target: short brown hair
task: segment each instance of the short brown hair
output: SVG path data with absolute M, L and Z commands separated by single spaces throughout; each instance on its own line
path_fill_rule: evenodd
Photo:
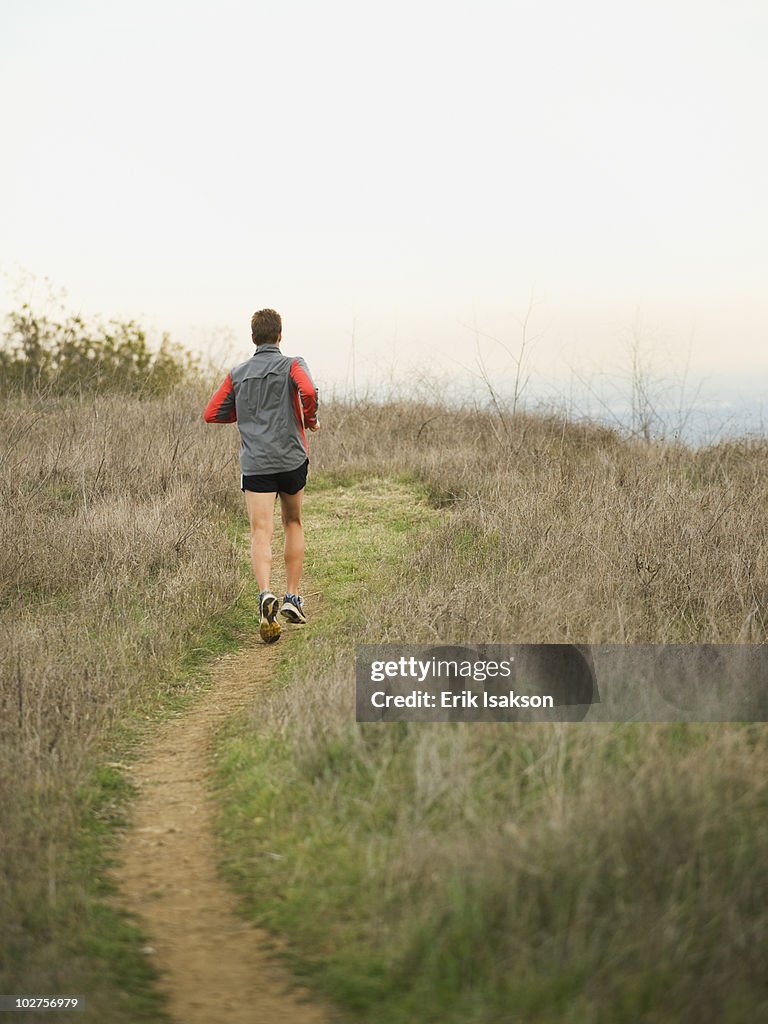
M 274 310 L 269 308 L 260 310 L 254 313 L 251 319 L 252 340 L 257 345 L 270 343 L 275 344 L 280 336 L 282 329 L 282 323 L 280 315 Z

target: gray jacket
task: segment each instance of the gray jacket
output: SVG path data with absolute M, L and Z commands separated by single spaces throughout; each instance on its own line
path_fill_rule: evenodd
M 234 368 L 210 400 L 204 414 L 206 422 L 237 422 L 241 438 L 240 465 L 242 474 L 251 475 L 290 471 L 298 468 L 309 458 L 304 426 L 314 426 L 316 422 L 318 394 L 304 358 L 283 355 L 275 343 L 256 346 L 253 356 Z

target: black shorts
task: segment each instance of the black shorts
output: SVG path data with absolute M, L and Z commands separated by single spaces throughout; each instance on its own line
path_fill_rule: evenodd
M 241 475 L 241 490 L 264 493 L 279 492 L 293 495 L 305 487 L 307 478 L 309 460 L 307 458 L 302 465 L 295 469 L 289 471 L 255 475 Z

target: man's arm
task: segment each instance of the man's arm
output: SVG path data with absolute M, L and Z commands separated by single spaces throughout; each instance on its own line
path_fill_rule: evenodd
M 204 420 L 209 423 L 231 423 L 236 421 L 235 396 L 230 373 L 209 401 L 203 415 Z
M 299 393 L 305 425 L 311 430 L 317 429 L 318 393 L 303 357 L 296 357 L 292 365 L 290 375 Z

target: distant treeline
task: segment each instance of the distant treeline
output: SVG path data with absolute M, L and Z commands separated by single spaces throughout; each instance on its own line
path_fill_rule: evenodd
M 0 393 L 5 396 L 46 390 L 55 394 L 121 392 L 152 395 L 166 394 L 178 383 L 198 374 L 198 360 L 164 333 L 158 348 L 149 347 L 145 330 L 133 320 L 123 322 L 94 320 L 88 321 L 77 315 L 69 315 L 57 320 L 36 314 L 27 303 L 8 314 L 0 343 Z

